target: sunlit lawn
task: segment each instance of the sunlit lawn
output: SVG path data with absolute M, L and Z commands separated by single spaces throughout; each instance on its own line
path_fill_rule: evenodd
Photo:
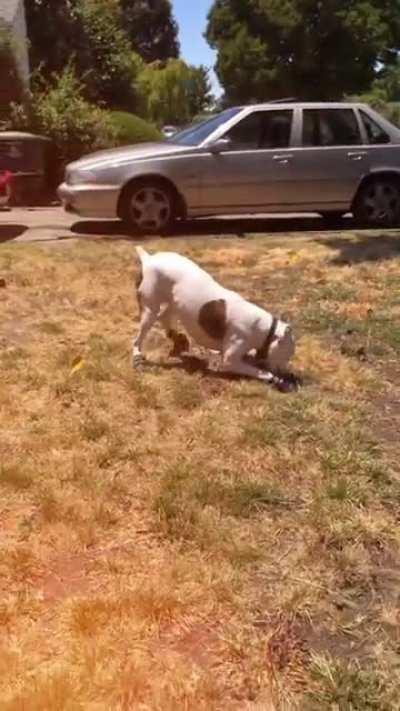
M 130 343 L 139 317 L 133 290 L 135 266 L 133 244 L 113 241 L 91 241 L 45 248 L 24 245 L 0 247 L 0 275 L 7 284 L 0 291 L 0 623 L 0 707 L 2 711 L 146 710 L 279 709 L 378 709 L 399 709 L 399 569 L 400 279 L 400 235 L 342 234 L 303 234 L 241 239 L 171 239 L 148 246 L 179 251 L 194 258 L 227 285 L 291 320 L 299 337 L 295 367 L 305 380 L 300 393 L 286 396 L 255 382 L 222 379 L 167 359 L 169 347 L 161 331 L 154 331 L 145 349 L 153 365 L 136 372 L 130 366 Z

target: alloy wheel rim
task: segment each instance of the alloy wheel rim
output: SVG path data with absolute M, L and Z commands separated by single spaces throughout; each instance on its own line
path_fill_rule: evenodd
M 371 185 L 364 198 L 364 206 L 367 217 L 370 222 L 382 224 L 393 224 L 400 213 L 400 194 L 394 185 L 387 183 L 379 183 Z
M 143 187 L 132 196 L 130 204 L 130 212 L 133 222 L 142 230 L 148 229 L 154 231 L 163 229 L 168 224 L 171 214 L 171 209 L 170 202 L 166 194 L 160 188 Z

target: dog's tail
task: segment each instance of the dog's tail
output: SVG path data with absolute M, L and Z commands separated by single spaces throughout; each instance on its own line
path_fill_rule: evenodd
M 140 246 L 136 246 L 136 251 L 142 267 L 146 266 L 145 265 L 149 260 L 151 256 L 149 253 L 144 250 L 145 249 Z

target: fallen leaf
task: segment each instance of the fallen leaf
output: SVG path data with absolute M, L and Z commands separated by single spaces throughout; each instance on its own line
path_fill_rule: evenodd
M 70 371 L 71 376 L 82 369 L 84 367 L 85 363 L 84 359 L 80 357 L 76 357 L 72 363 L 72 367 Z

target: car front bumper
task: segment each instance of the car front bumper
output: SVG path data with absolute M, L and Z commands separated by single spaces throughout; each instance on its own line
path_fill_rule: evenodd
M 118 203 L 120 192 L 119 187 L 114 186 L 91 184 L 83 184 L 71 185 L 64 182 L 58 188 L 58 196 L 64 208 L 67 212 L 71 212 L 83 217 L 100 218 L 107 218 L 114 219 L 118 217 Z

